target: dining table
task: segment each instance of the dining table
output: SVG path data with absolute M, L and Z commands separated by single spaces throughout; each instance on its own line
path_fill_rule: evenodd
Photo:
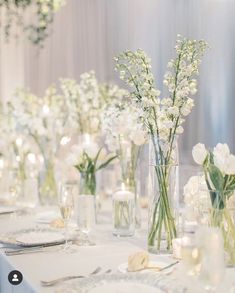
M 140 251 L 147 251 L 147 231 L 148 225 L 146 208 L 141 210 L 142 223 L 140 228 L 136 230 L 135 235 L 131 237 L 117 237 L 112 234 L 112 201 L 108 199 L 103 202 L 99 213 L 97 223 L 88 237 L 90 241 L 86 244 L 77 242 L 70 244 L 69 250 L 64 250 L 62 245 L 51 246 L 25 253 L 7 254 L 10 249 L 7 244 L 2 243 L 0 247 L 0 293 L 27 293 L 40 292 L 44 293 L 55 292 L 71 292 L 59 288 L 69 288 L 69 284 L 75 280 L 65 281 L 50 287 L 42 286 L 41 280 L 53 280 L 62 277 L 74 275 L 80 275 L 84 276 L 83 280 L 89 277 L 91 273 L 99 267 L 100 270 L 97 276 L 113 275 L 118 276 L 122 274 L 139 274 L 140 278 L 150 273 L 159 285 L 159 292 L 203 292 L 204 288 L 200 285 L 201 283 L 198 278 L 184 275 L 181 269 L 181 263 L 176 260 L 171 254 L 150 254 L 150 260 L 161 262 L 167 266 L 172 264 L 171 270 L 132 273 L 126 272 L 120 272 L 120 266 L 128 262 L 128 257 L 133 254 Z M 0 235 L 9 235 L 17 231 L 26 231 L 25 233 L 31 229 L 46 229 L 49 224 L 37 222 L 37 215 L 45 211 L 52 211 L 59 214 L 59 208 L 55 206 L 41 207 L 17 211 L 0 215 Z M 213 292 L 228 293 L 235 293 L 235 268 L 226 268 L 224 278 Z M 20 271 L 24 279 L 20 284 L 16 285 L 10 283 L 8 279 L 9 273 L 15 270 Z M 73 231 L 73 236 L 77 233 L 76 225 L 71 225 L 70 229 Z

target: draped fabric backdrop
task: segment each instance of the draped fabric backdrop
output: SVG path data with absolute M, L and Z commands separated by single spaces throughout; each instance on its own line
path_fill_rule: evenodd
M 198 94 L 195 98 L 196 105 L 185 126 L 185 132 L 181 138 L 181 160 L 189 162 L 191 149 L 196 142 L 201 141 L 212 147 L 218 142 L 227 142 L 235 152 L 234 110 L 235 104 L 234 98 L 235 86 L 235 59 L 233 53 L 235 49 L 235 1 L 230 0 L 67 0 L 67 5 L 57 14 L 52 28 L 53 33 L 45 43 L 44 49 L 40 51 L 25 40 L 13 41 L 9 44 L 5 43 L 3 37 L 0 41 L 0 95 L 3 101 L 10 99 L 11 93 L 16 86 L 25 86 L 31 89 L 36 94 L 41 95 L 49 84 L 57 82 L 60 77 L 68 77 L 78 79 L 81 73 L 94 68 L 100 81 L 119 82 L 118 77 L 114 70 L 113 57 L 122 50 L 142 48 L 148 53 L 152 60 L 154 73 L 156 78 L 158 87 L 162 90 L 162 81 L 168 59 L 172 57 L 174 53 L 173 49 L 177 33 L 194 39 L 205 38 L 209 43 L 211 48 L 202 63 Z

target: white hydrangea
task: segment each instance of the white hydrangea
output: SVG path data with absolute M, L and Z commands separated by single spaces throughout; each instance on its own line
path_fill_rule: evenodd
M 207 209 L 209 206 L 210 199 L 208 190 L 207 189 L 206 183 L 204 175 L 202 176 L 194 176 L 190 177 L 190 178 L 184 187 L 184 203 L 189 207 L 200 210 Z

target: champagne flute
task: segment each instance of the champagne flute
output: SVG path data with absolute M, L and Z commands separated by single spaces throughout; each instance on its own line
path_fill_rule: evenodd
M 74 185 L 67 183 L 61 185 L 59 196 L 59 206 L 62 218 L 63 218 L 65 225 L 65 243 L 64 250 L 68 249 L 68 224 L 73 212 L 74 206 L 74 195 L 73 188 L 74 190 Z

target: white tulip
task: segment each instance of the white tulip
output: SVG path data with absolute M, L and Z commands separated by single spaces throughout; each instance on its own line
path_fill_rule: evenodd
M 91 159 L 95 158 L 99 150 L 99 146 L 95 143 L 91 142 L 92 143 L 83 144 L 83 146 L 82 146 L 84 151 Z
M 192 154 L 194 160 L 197 164 L 201 165 L 203 164 L 205 160 L 207 155 L 207 151 L 204 144 L 199 143 L 193 147 Z
M 218 143 L 214 149 L 213 151 L 214 159 L 215 166 L 219 168 L 221 172 L 226 173 L 227 171 L 228 159 L 230 155 L 230 151 L 228 146 L 229 145 L 225 144 Z
M 227 159 L 226 169 L 225 170 L 225 174 L 230 175 L 235 175 L 235 157 L 234 155 L 230 155 Z

